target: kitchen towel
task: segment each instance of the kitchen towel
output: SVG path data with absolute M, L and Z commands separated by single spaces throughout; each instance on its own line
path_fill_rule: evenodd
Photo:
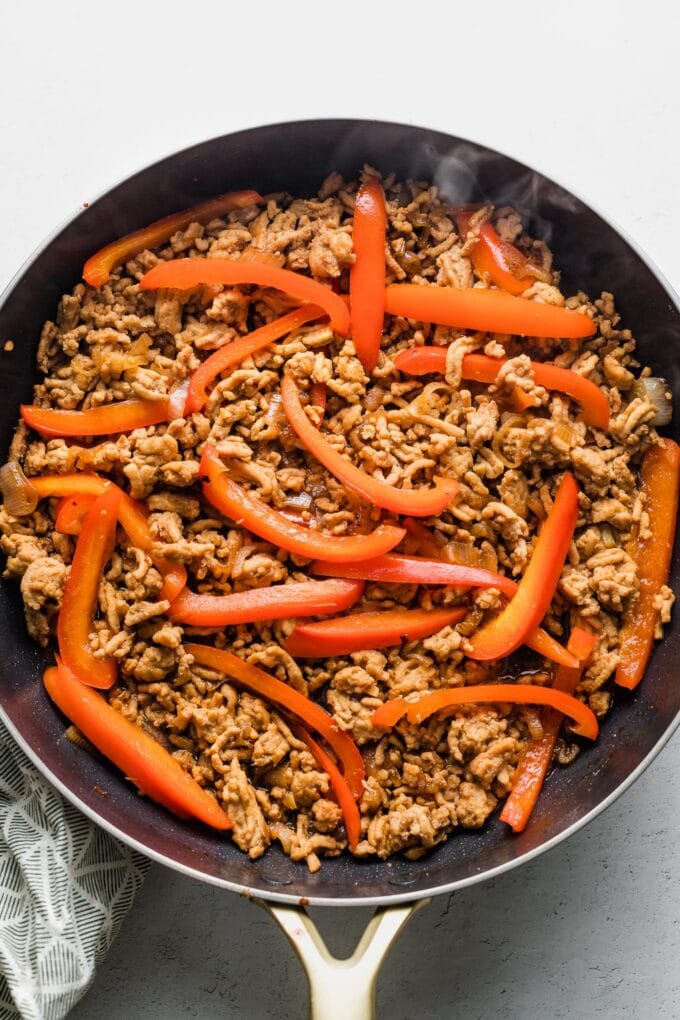
M 4 725 L 0 722 L 0 1020 L 20 1017 L 24 1020 L 58 1020 L 67 1014 L 89 987 L 97 966 L 109 949 L 131 905 L 150 862 L 114 839 L 69 803 L 49 785 L 14 742 Z

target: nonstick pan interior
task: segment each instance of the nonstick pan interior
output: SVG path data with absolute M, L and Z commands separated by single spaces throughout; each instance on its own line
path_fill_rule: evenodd
M 640 359 L 669 380 L 677 403 L 680 397 L 680 313 L 670 291 L 647 262 L 611 225 L 569 192 L 519 162 L 467 141 L 417 127 L 373 122 L 330 120 L 267 126 L 211 140 L 164 159 L 123 182 L 84 209 L 44 246 L 9 287 L 0 310 L 0 346 L 12 339 L 14 351 L 2 354 L 4 398 L 0 407 L 0 432 L 5 456 L 21 401 L 29 401 L 36 376 L 35 353 L 42 323 L 54 315 L 60 295 L 77 284 L 84 259 L 103 244 L 157 218 L 235 187 L 313 195 L 327 174 L 336 169 L 350 180 L 366 162 L 386 173 L 431 180 L 453 201 L 489 200 L 513 204 L 531 213 L 531 230 L 552 246 L 568 294 L 581 287 L 594 297 L 603 289 L 614 291 L 624 322 L 639 340 Z M 345 904 L 411 899 L 473 882 L 534 855 L 578 826 L 620 792 L 670 735 L 680 713 L 680 647 L 677 618 L 654 654 L 647 677 L 634 695 L 616 690 L 614 709 L 604 723 L 598 743 L 585 749 L 574 764 L 551 775 L 526 832 L 514 838 L 496 817 L 481 832 L 461 833 L 420 861 L 358 862 L 346 856 L 325 861 L 316 876 L 272 847 L 262 859 L 252 862 L 224 837 L 178 820 L 136 792 L 113 768 L 70 744 L 64 737 L 64 721 L 45 695 L 39 676 L 52 654 L 38 649 L 26 634 L 18 588 L 13 581 L 0 586 L 0 712 L 10 728 L 44 773 L 84 810 L 117 835 L 162 862 L 218 885 L 275 899 Z M 677 548 L 671 582 L 677 590 L 680 582 Z

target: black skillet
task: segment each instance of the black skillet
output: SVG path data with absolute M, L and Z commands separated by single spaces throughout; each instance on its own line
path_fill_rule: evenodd
M 652 760 L 680 722 L 680 685 L 671 681 L 680 671 L 677 619 L 654 654 L 642 687 L 631 695 L 619 690 L 596 744 L 586 748 L 571 767 L 554 771 L 524 834 L 514 838 L 496 817 L 479 832 L 457 835 L 420 861 L 358 862 L 347 855 L 326 861 L 315 876 L 272 847 L 260 861 L 251 861 L 222 836 L 178 820 L 147 799 L 140 798 L 115 770 L 65 740 L 64 722 L 45 694 L 39 677 L 51 654 L 38 649 L 26 635 L 18 587 L 12 582 L 0 586 L 0 715 L 18 742 L 45 775 L 68 799 L 117 837 L 161 863 L 206 882 L 253 897 L 274 912 L 306 964 L 312 988 L 313 1016 L 323 1018 L 370 1016 L 371 986 L 389 944 L 412 911 L 429 897 L 478 882 L 531 859 L 580 828 L 621 794 Z M 594 297 L 603 289 L 614 291 L 624 321 L 638 339 L 641 360 L 670 382 L 677 402 L 680 395 L 680 368 L 674 354 L 680 347 L 680 313 L 677 297 L 646 256 L 614 226 L 567 190 L 519 162 L 466 140 L 412 126 L 352 120 L 320 120 L 266 126 L 217 138 L 170 156 L 132 176 L 83 209 L 43 244 L 7 288 L 0 306 L 0 339 L 14 341 L 14 353 L 3 355 L 4 399 L 0 408 L 0 433 L 6 454 L 21 401 L 29 401 L 36 376 L 34 356 L 43 320 L 53 317 L 59 297 L 78 281 L 84 259 L 105 243 L 165 215 L 231 189 L 254 188 L 263 193 L 284 190 L 300 196 L 314 195 L 325 176 L 335 169 L 351 180 L 366 162 L 386 173 L 434 181 L 446 197 L 457 202 L 483 199 L 515 205 L 530 215 L 530 230 L 553 248 L 567 294 L 581 287 Z M 327 955 L 303 909 L 305 905 L 373 905 L 379 910 L 353 959 L 351 981 Z M 677 590 L 680 581 L 677 547 L 671 582 Z M 678 439 L 678 418 L 670 429 Z

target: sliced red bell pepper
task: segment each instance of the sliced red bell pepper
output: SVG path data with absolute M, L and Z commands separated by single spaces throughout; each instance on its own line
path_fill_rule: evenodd
M 321 557 L 337 564 L 379 555 L 397 545 L 404 537 L 404 529 L 389 525 L 380 525 L 369 535 L 337 536 L 325 535 L 296 523 L 240 486 L 229 477 L 216 451 L 210 444 L 205 444 L 199 473 L 209 481 L 203 484 L 203 494 L 210 503 L 232 520 L 267 541 L 297 555 L 307 558 Z
M 529 684 L 503 683 L 480 684 L 439 690 L 425 695 L 416 701 L 408 702 L 404 700 L 402 705 L 395 704 L 399 699 L 388 701 L 374 712 L 371 721 L 373 726 L 384 728 L 394 725 L 404 714 L 411 724 L 420 724 L 436 712 L 454 705 L 500 703 L 546 705 L 556 709 L 573 720 L 575 733 L 593 740 L 597 737 L 598 729 L 597 719 L 589 707 L 572 696 L 558 690 Z
M 380 582 L 402 584 L 427 584 L 444 585 L 459 588 L 496 588 L 511 599 L 517 590 L 517 584 L 510 578 L 482 568 L 464 566 L 418 556 L 410 556 L 391 552 L 373 558 L 339 565 L 331 561 L 315 560 L 311 566 L 312 572 L 319 575 L 353 578 Z
M 112 435 L 169 421 L 168 397 L 157 400 L 127 400 L 90 408 L 82 411 L 74 411 L 49 408 L 42 408 L 32 405 L 20 405 L 20 411 L 22 417 L 28 426 L 42 435 L 48 437 L 74 436 L 78 437 Z
M 344 337 L 348 335 L 350 327 L 349 311 L 343 300 L 329 288 L 307 276 L 261 262 L 245 260 L 190 258 L 172 260 L 158 264 L 149 271 L 140 282 L 140 288 L 151 290 L 162 288 L 189 290 L 205 284 L 252 284 L 279 289 L 299 300 L 320 306 L 329 315 L 331 326 L 335 332 Z
M 453 626 L 464 618 L 467 610 L 463 607 L 427 610 L 414 609 L 399 609 L 376 612 L 357 613 L 316 622 L 297 625 L 282 647 L 292 656 L 316 658 L 343 655 L 357 651 L 387 647 L 427 637 L 447 626 Z
M 433 533 L 420 522 L 412 518 L 404 518 L 401 523 L 406 530 L 416 546 L 416 550 L 419 555 L 436 560 L 441 558 L 441 548 L 435 540 Z
M 396 697 L 385 702 L 374 711 L 371 718 L 371 725 L 376 728 L 383 729 L 391 729 L 404 717 L 410 704 L 402 697 Z
M 386 583 L 444 585 L 459 588 L 497 588 L 507 599 L 512 599 L 518 591 L 518 585 L 511 578 L 482 569 L 464 566 L 426 558 L 390 553 L 369 560 L 341 564 L 317 559 L 311 566 L 312 572 L 320 575 L 362 579 Z M 556 662 L 572 667 L 577 666 L 577 660 L 547 632 L 539 627 L 535 627 L 523 638 L 523 643 L 538 653 Z
M 359 799 L 363 793 L 363 781 L 365 777 L 365 768 L 360 751 L 351 736 L 339 728 L 335 720 L 317 704 L 276 678 L 227 651 L 202 644 L 185 643 L 184 648 L 188 654 L 193 656 L 196 663 L 223 673 L 232 681 L 237 682 L 264 699 L 291 712 L 302 722 L 317 732 L 331 747 L 342 764 L 344 778 L 348 783 L 355 799 Z
M 145 794 L 182 818 L 195 818 L 219 830 L 227 830 L 233 826 L 228 816 L 217 803 L 170 754 L 164 747 L 149 734 L 110 706 L 105 698 L 80 681 L 58 657 L 59 666 L 46 669 L 43 680 L 48 694 L 61 711 L 100 752 L 111 761 Z
M 540 402 L 535 395 L 526 392 L 519 386 L 515 385 L 510 395 L 510 400 L 511 406 L 514 412 L 520 414 L 531 408 L 538 406 Z
M 171 602 L 186 584 L 186 570 L 183 565 L 152 554 L 154 540 L 147 522 L 148 512 L 144 506 L 133 499 L 107 479 L 93 473 L 75 473 L 71 474 L 35 476 L 30 482 L 40 498 L 60 497 L 69 501 L 70 505 L 69 515 L 70 527 L 77 527 L 76 519 L 93 498 L 102 494 L 111 488 L 116 489 L 120 495 L 118 510 L 119 521 L 132 543 L 149 554 L 155 566 L 163 576 L 163 584 L 160 597 Z
M 461 489 L 456 479 L 436 478 L 434 486 L 426 489 L 408 489 L 398 488 L 377 479 L 362 470 L 331 446 L 307 416 L 301 403 L 298 389 L 294 379 L 285 373 L 281 382 L 282 402 L 288 421 L 303 445 L 325 468 L 354 493 L 371 504 L 398 513 L 419 516 L 428 516 L 438 514 L 448 507 Z
M 350 270 L 349 286 L 352 336 L 357 355 L 367 373 L 371 374 L 376 366 L 381 343 L 384 318 L 385 284 L 385 250 L 387 221 L 384 192 L 381 183 L 375 179 L 371 179 L 360 186 L 356 196 L 353 223 L 353 244 L 355 261 Z
M 221 374 L 231 369 L 260 350 L 269 346 L 276 340 L 308 323 L 324 316 L 326 311 L 315 305 L 306 305 L 274 320 L 246 335 L 237 339 L 214 352 L 206 359 L 192 376 L 189 385 L 186 404 L 186 413 L 190 414 L 203 408 L 209 397 L 206 387 Z
M 508 294 L 498 290 L 475 288 L 458 288 L 411 284 L 393 284 L 386 287 L 385 312 L 422 322 L 432 322 L 457 328 L 536 337 L 563 338 L 585 338 L 593 335 L 597 328 L 590 318 L 575 311 Z
M 107 479 L 95 473 L 84 473 L 55 474 L 43 475 L 31 477 L 29 481 L 37 493 L 40 499 L 53 498 L 73 498 L 76 502 L 79 497 L 96 497 L 101 495 L 114 484 Z
M 550 634 L 541 627 L 537 627 L 525 637 L 523 644 L 545 658 L 557 664 L 571 668 L 576 664 L 576 660 L 572 654 Z M 469 658 L 474 658 L 474 654 L 469 654 Z
M 341 611 L 350 607 L 360 598 L 364 588 L 363 582 L 338 579 L 323 581 L 296 582 L 222 595 L 197 594 L 185 589 L 173 602 L 169 614 L 174 622 L 197 626 L 217 627 L 304 616 L 321 615 Z
M 82 495 L 61 498 L 57 507 L 54 527 L 57 532 L 74 536 L 79 535 L 84 522 L 96 496 Z
M 108 689 L 114 684 L 117 676 L 117 667 L 114 660 L 96 657 L 90 645 L 89 635 L 93 628 L 95 611 L 97 607 L 99 587 L 105 566 L 113 551 L 121 492 L 112 486 L 94 500 L 81 529 L 66 582 L 57 624 L 57 635 L 60 652 L 66 665 L 82 683 L 99 688 Z
M 479 229 L 479 237 L 471 252 L 471 258 L 477 274 L 483 279 L 514 295 L 520 295 L 532 285 L 537 277 L 536 269 L 518 248 L 508 241 L 501 239 L 491 222 L 487 221 Z M 467 210 L 460 210 L 455 217 L 460 234 L 467 234 L 473 213 Z
M 152 561 L 163 577 L 163 582 L 160 593 L 160 597 L 172 602 L 186 585 L 187 573 L 184 565 L 153 553 L 154 539 L 147 522 L 148 510 L 144 505 L 134 500 L 127 494 L 123 492 L 119 509 L 119 516 L 120 522 L 131 542 L 149 555 Z
M 577 664 L 576 657 L 543 628 L 537 627 L 524 640 L 525 645 L 544 657 L 559 665 L 569 668 L 575 668 Z
M 596 635 L 580 626 L 573 626 L 569 637 L 568 646 L 570 651 L 577 659 L 579 664 L 576 669 L 564 668 L 556 670 L 552 686 L 567 693 L 575 693 L 585 665 L 592 654 L 596 644 Z
M 171 238 L 174 233 L 186 227 L 193 222 L 206 223 L 231 211 L 260 203 L 264 200 L 260 194 L 251 190 L 244 190 L 227 193 L 185 210 L 172 214 L 121 238 L 109 244 L 90 257 L 84 265 L 82 275 L 89 285 L 96 288 L 100 287 L 108 281 L 111 271 L 118 265 L 132 258 L 143 250 L 157 247 Z
M 361 823 L 360 813 L 350 787 L 335 763 L 321 745 L 316 742 L 302 725 L 298 724 L 293 727 L 297 736 L 304 742 L 322 770 L 326 772 L 342 812 L 350 850 L 355 852 L 360 837 Z
M 645 508 L 648 515 L 649 536 L 641 537 L 637 526 L 628 547 L 629 554 L 637 564 L 640 584 L 638 596 L 626 612 L 621 633 L 620 661 L 615 676 L 616 683 L 628 689 L 636 688 L 643 676 L 653 647 L 655 630 L 659 618 L 658 597 L 662 587 L 668 583 L 678 512 L 678 501 L 680 486 L 680 447 L 672 440 L 665 438 L 648 450 L 643 459 L 641 471 L 643 491 L 646 499 Z
M 534 379 L 538 385 L 565 393 L 582 406 L 584 421 L 588 424 L 604 430 L 609 428 L 610 412 L 608 400 L 603 390 L 592 382 L 575 372 L 552 364 L 532 361 L 531 366 Z M 421 346 L 402 351 L 396 356 L 394 364 L 397 369 L 411 375 L 422 375 L 432 373 L 445 373 L 447 352 L 445 347 L 425 347 Z M 507 359 L 498 359 L 476 354 L 464 356 L 462 364 L 462 379 L 491 384 L 495 382 L 498 372 Z
M 325 383 L 311 383 L 309 390 L 310 402 L 313 406 L 321 408 L 322 412 L 322 419 L 315 427 L 320 428 L 326 410 L 327 402 L 327 387 Z
M 514 832 L 521 832 L 525 828 L 538 797 L 551 762 L 557 737 L 563 721 L 562 713 L 553 709 L 544 709 L 540 717 L 544 735 L 530 742 L 518 766 L 515 781 L 500 816 L 501 820 L 511 826 Z M 595 635 L 576 626 L 571 632 L 567 648 L 580 661 L 577 669 L 558 666 L 553 683 L 553 689 L 574 695 L 586 663 L 595 645 Z
M 514 596 L 501 612 L 475 632 L 470 639 L 473 649 L 468 653 L 471 658 L 487 661 L 505 657 L 518 648 L 539 624 L 550 607 L 569 548 L 578 516 L 578 488 L 574 479 L 569 473 L 565 473 L 560 483 L 553 506 L 536 539 L 531 558 Z

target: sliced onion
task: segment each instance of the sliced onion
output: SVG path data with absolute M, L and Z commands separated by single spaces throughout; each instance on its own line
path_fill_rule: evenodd
M 508 432 L 514 428 L 526 428 L 526 421 L 521 415 L 515 414 L 510 414 L 501 417 L 501 423 L 492 440 L 492 447 L 493 451 L 499 458 L 507 468 L 515 469 L 520 467 L 524 461 L 521 459 L 514 461 L 510 460 L 505 454 L 503 450 L 503 445 Z
M 169 394 L 168 403 L 169 416 L 171 416 L 172 420 L 185 417 L 185 405 L 190 381 L 188 377 Z
M 655 426 L 660 427 L 668 425 L 672 418 L 673 408 L 671 387 L 663 377 L 641 377 L 634 388 L 642 398 L 646 397 L 657 409 L 657 413 L 651 423 Z
M 607 549 L 615 548 L 620 544 L 612 528 L 609 524 L 605 523 L 600 526 L 600 530 L 603 542 L 603 543 Z
M 72 725 L 67 728 L 64 734 L 69 742 L 77 746 L 96 757 L 102 757 L 96 748 L 87 739 L 76 726 Z
M 286 261 L 286 257 L 283 253 L 266 251 L 251 244 L 240 253 L 240 261 L 253 261 L 278 267 L 283 267 Z
M 311 507 L 312 501 L 312 497 L 310 493 L 306 492 L 300 492 L 286 497 L 284 506 L 289 509 L 307 510 Z
M 31 514 L 36 508 L 39 500 L 38 493 L 26 477 L 19 463 L 15 461 L 9 461 L 0 468 L 0 490 L 3 496 L 4 506 L 8 513 L 14 517 L 21 517 Z
M 540 712 L 533 706 L 521 706 L 520 710 L 520 714 L 523 718 L 528 728 L 530 736 L 532 740 L 541 740 L 544 735 L 544 731 L 541 719 Z
M 267 425 L 279 425 L 286 421 L 285 413 L 282 407 L 282 402 L 280 393 L 275 393 L 271 398 L 268 406 L 263 418 Z
M 469 543 L 454 541 L 448 541 L 441 551 L 441 558 L 450 563 L 465 566 L 487 569 L 495 572 L 497 568 L 497 560 L 494 554 L 489 550 L 483 550 Z
M 570 450 L 579 443 L 582 437 L 578 429 L 566 422 L 561 421 L 556 424 L 553 435 L 555 439 L 562 442 Z

